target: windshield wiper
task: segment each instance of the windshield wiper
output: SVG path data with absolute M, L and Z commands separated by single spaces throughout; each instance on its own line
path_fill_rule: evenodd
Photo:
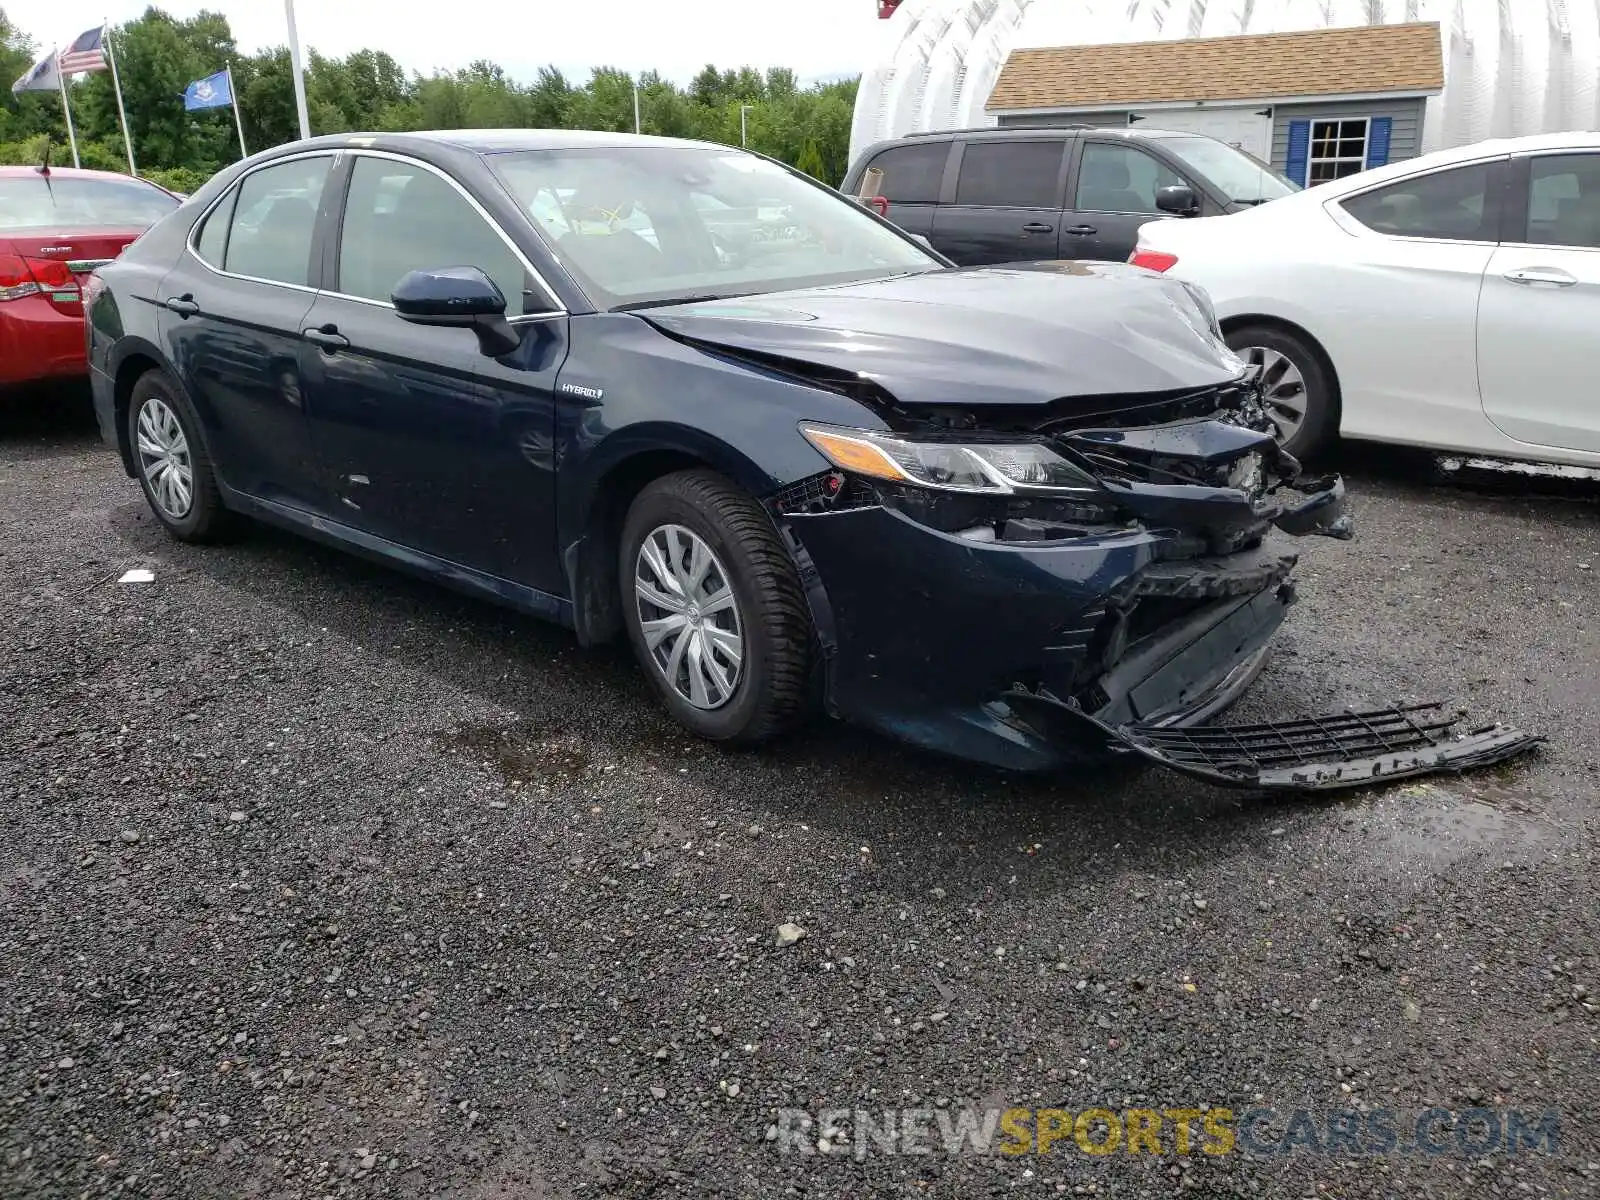
M 611 311 L 619 312 L 673 305 L 716 301 L 737 298 L 739 295 L 703 293 L 693 293 L 680 296 L 629 302 L 614 306 Z

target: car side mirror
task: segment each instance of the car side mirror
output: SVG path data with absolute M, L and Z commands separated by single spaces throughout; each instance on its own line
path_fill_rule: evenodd
M 520 337 L 505 317 L 506 299 L 497 285 L 480 269 L 468 265 L 411 271 L 397 283 L 391 294 L 391 301 L 398 317 L 417 325 L 471 328 L 477 336 L 481 352 L 488 356 L 498 358 L 520 345 Z
M 1196 215 L 1200 210 L 1199 200 L 1193 189 L 1187 185 L 1177 184 L 1161 187 L 1156 191 L 1155 200 L 1157 208 L 1162 212 L 1184 217 Z

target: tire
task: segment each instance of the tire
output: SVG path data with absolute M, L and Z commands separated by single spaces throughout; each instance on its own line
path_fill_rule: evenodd
M 165 373 L 154 369 L 141 376 L 132 389 L 127 418 L 129 441 L 137 477 L 152 511 L 175 539 L 196 544 L 218 540 L 233 527 L 233 515 L 223 505 L 197 414 L 188 399 Z M 162 446 L 163 440 L 170 446 L 182 446 L 177 452 L 160 459 L 145 452 L 148 446 Z M 187 469 L 187 504 L 182 504 L 183 492 L 174 488 L 174 482 L 181 482 Z M 147 419 L 145 442 L 141 443 L 141 421 Z
M 768 514 L 753 497 L 719 474 L 697 469 L 670 474 L 647 485 L 633 502 L 623 526 L 619 557 L 619 579 L 625 624 L 639 663 L 674 719 L 703 738 L 735 745 L 762 744 L 803 720 L 810 706 L 809 672 L 814 631 L 795 566 Z M 662 568 L 677 550 L 677 593 L 663 583 Z M 737 673 L 730 672 L 729 628 L 736 630 L 739 649 Z M 723 583 L 731 591 L 732 605 L 699 610 L 703 599 L 717 604 Z M 641 573 L 659 598 L 673 603 L 656 605 L 637 590 Z M 699 638 L 699 660 L 709 662 L 696 690 L 693 667 Z M 702 582 L 692 585 L 695 565 L 704 565 Z M 696 557 L 695 539 L 712 561 Z M 719 682 L 727 685 L 725 699 L 717 695 Z M 656 622 L 647 636 L 646 621 Z
M 1279 425 L 1278 437 L 1285 450 L 1297 459 L 1306 460 L 1329 447 L 1337 434 L 1339 405 L 1334 378 L 1321 355 L 1300 337 L 1275 326 L 1254 324 L 1239 327 L 1228 333 L 1226 340 L 1229 347 L 1255 367 L 1267 362 L 1270 376 L 1263 394 L 1269 413 Z M 1271 393 L 1272 380 L 1292 380 L 1293 376 L 1278 368 L 1284 363 L 1299 377 L 1304 416 L 1285 433 L 1286 403 L 1294 398 L 1287 390 L 1275 405 Z

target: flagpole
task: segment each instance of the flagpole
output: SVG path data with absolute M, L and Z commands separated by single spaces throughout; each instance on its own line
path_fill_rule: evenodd
M 243 132 L 237 93 L 230 65 L 226 68 L 228 77 L 229 92 L 235 117 L 241 151 L 241 158 L 249 157 Z
M 300 137 L 305 140 L 311 136 L 301 55 L 294 11 L 294 0 L 285 0 L 285 4 L 294 88 L 299 126 Z
M 109 33 L 108 22 L 102 25 L 102 38 L 104 42 L 113 80 L 119 114 L 122 125 L 130 175 L 137 177 L 137 171 L 131 141 L 131 134 L 126 115 L 118 70 Z
M 79 152 L 71 116 L 66 84 L 66 74 L 61 68 L 59 52 L 54 51 L 58 84 L 63 105 L 66 124 L 75 168 L 80 166 Z

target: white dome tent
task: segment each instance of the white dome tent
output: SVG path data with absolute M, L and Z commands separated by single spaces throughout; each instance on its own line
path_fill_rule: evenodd
M 876 141 L 930 129 L 995 125 L 985 106 L 1009 53 L 1024 48 L 1183 39 L 1426 21 L 1441 25 L 1445 75 L 1444 92 L 1427 101 L 1420 148 L 1424 152 L 1502 136 L 1600 127 L 1600 0 L 1072 0 L 904 0 L 889 18 L 878 23 L 878 39 L 860 85 L 851 136 L 851 160 Z

